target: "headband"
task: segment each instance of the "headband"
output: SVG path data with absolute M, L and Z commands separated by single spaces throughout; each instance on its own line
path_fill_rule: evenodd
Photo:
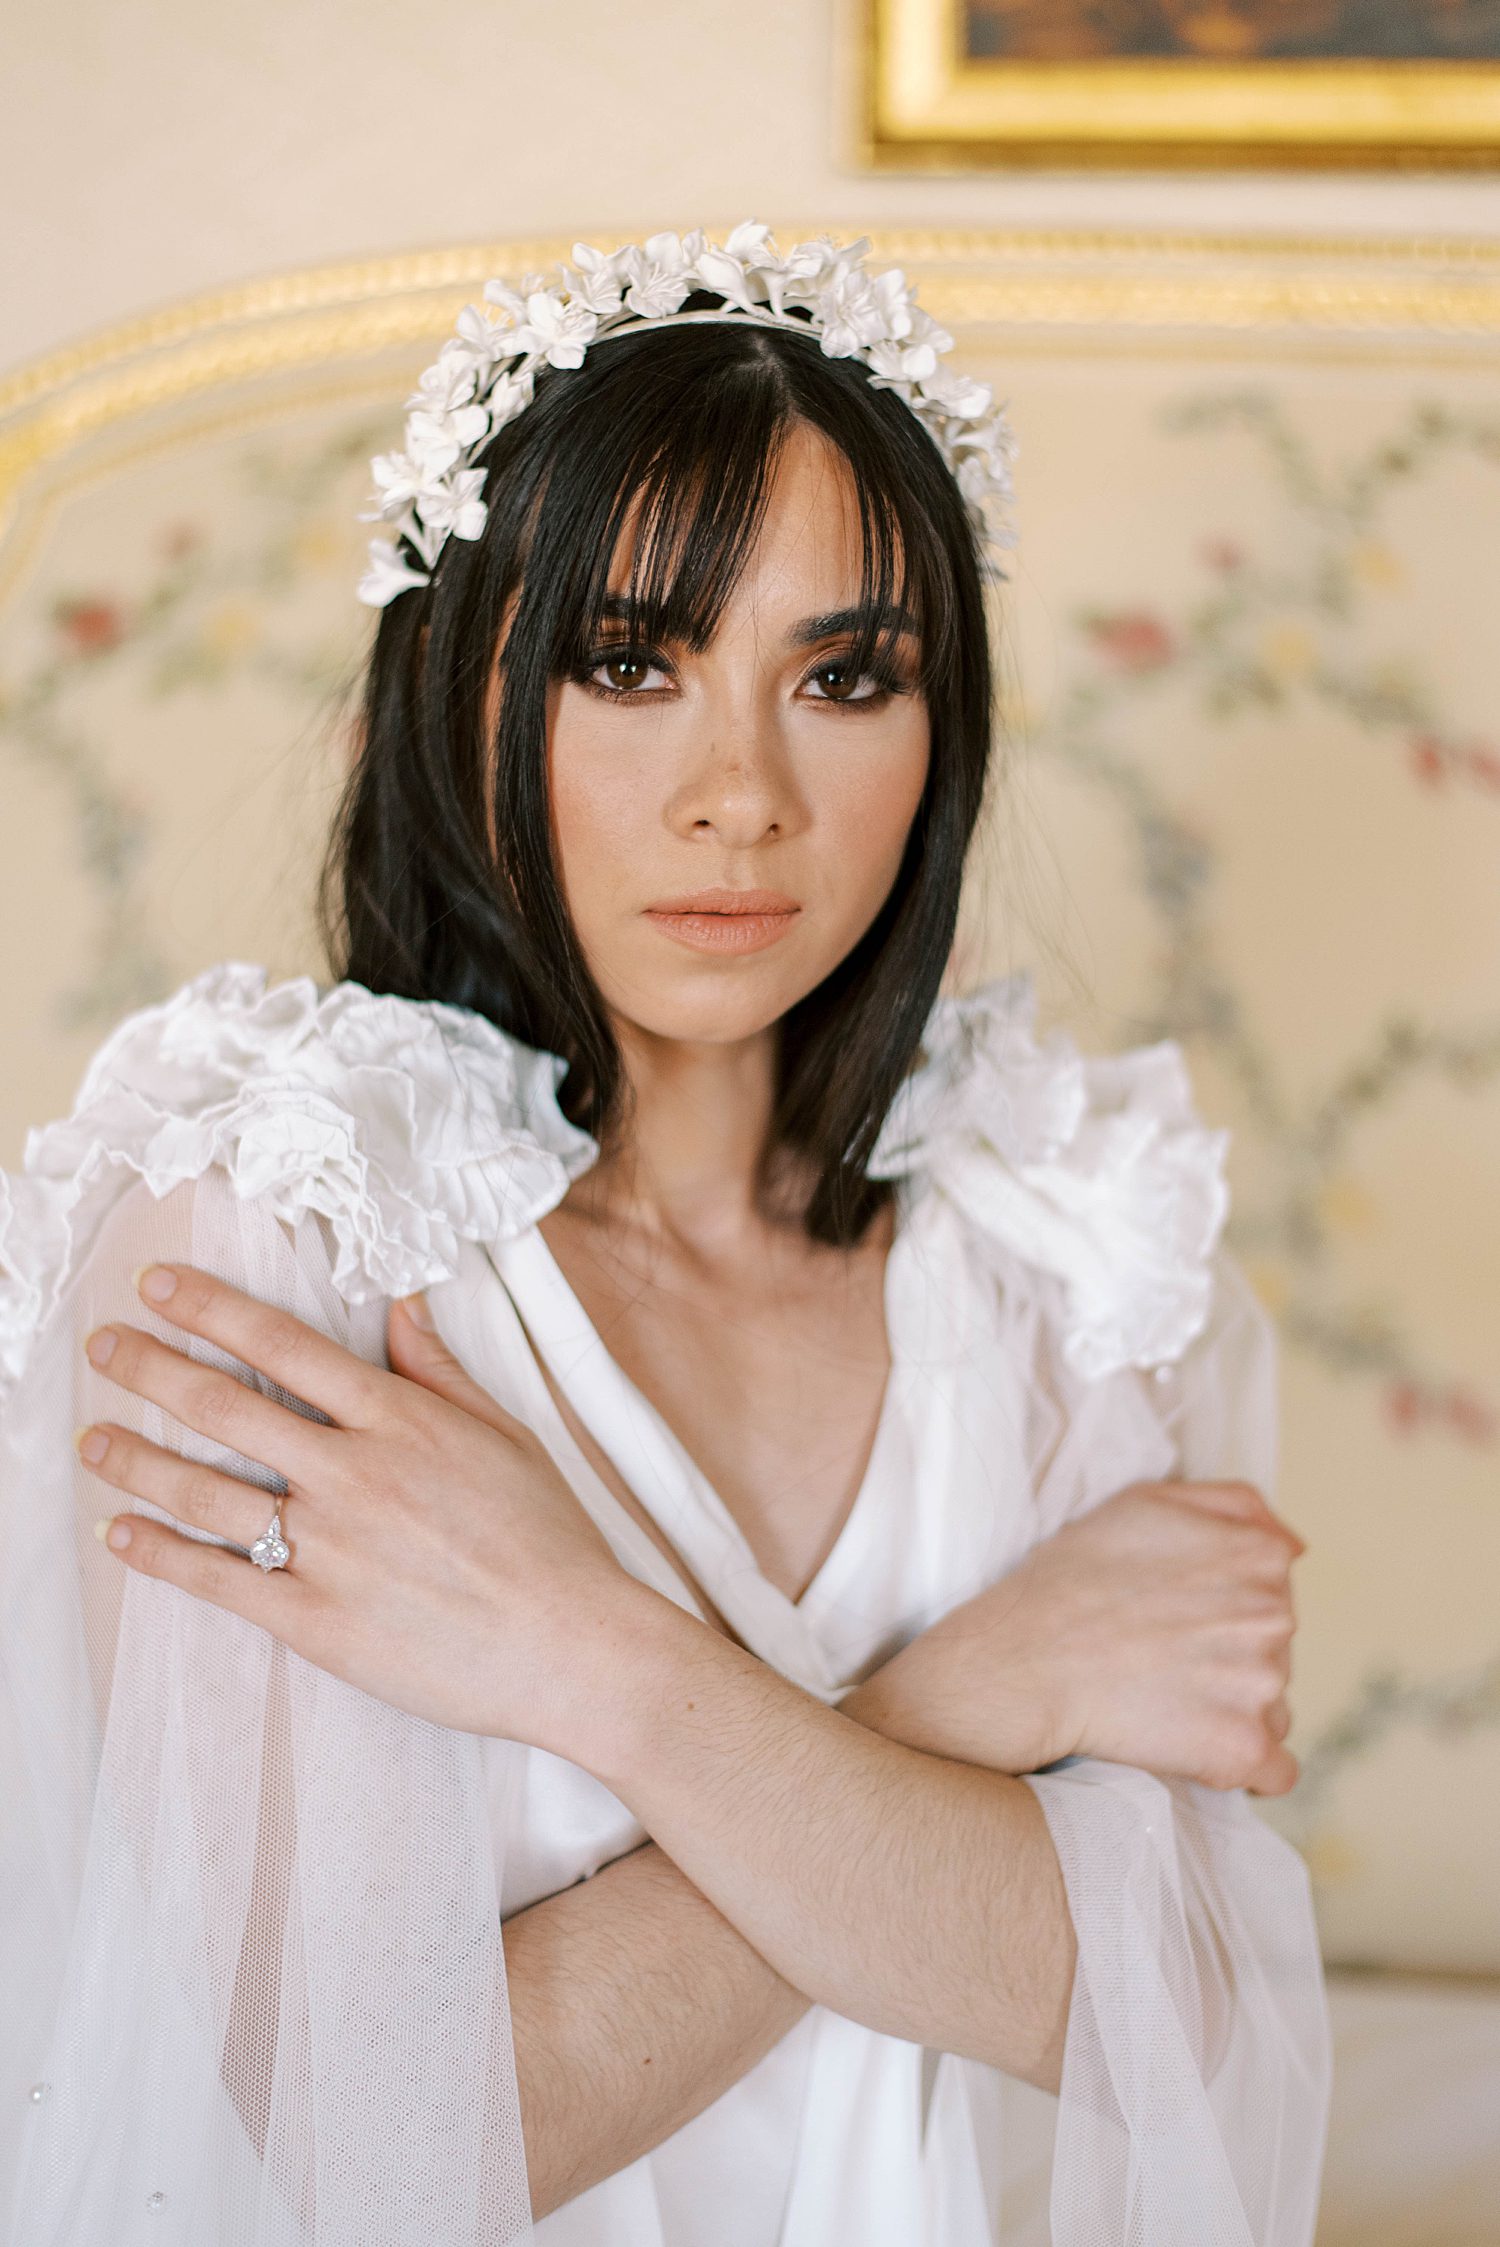
M 872 274 L 864 264 L 869 237 L 841 245 L 824 235 L 778 254 L 767 226 L 747 220 L 718 246 L 699 229 L 684 236 L 663 232 L 607 253 L 580 241 L 552 287 L 541 273 L 484 283 L 484 304 L 470 304 L 408 400 L 404 450 L 373 457 L 374 490 L 360 520 L 393 523 L 396 539 L 372 539 L 358 598 L 381 608 L 411 587 L 426 586 L 446 538 L 478 539 L 488 514 L 480 493 L 488 471 L 472 464 L 492 436 L 531 404 L 537 367 L 578 368 L 589 348 L 618 335 L 701 321 L 747 323 L 816 336 L 825 357 L 857 357 L 872 370 L 873 385 L 896 391 L 932 436 L 957 481 L 980 543 L 986 576 L 1004 580 L 994 553 L 1017 543 L 1008 517 L 1015 438 L 988 385 L 940 367 L 955 339 L 920 308 L 899 267 Z M 684 312 L 679 307 L 698 289 L 719 295 L 721 306 Z

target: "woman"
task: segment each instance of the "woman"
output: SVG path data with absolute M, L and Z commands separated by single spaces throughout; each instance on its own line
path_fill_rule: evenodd
M 1289 1566 L 1302 1544 L 1269 1510 L 1274 1372 L 1267 1322 L 1222 1246 L 1224 1134 L 1203 1129 L 1175 1046 L 1086 1061 L 1063 1036 L 1037 1042 L 1024 978 L 941 999 L 965 854 L 984 793 L 991 698 L 981 590 L 1006 444 L 986 391 L 941 375 L 945 338 L 858 244 L 775 247 L 754 227 L 576 257 L 561 289 L 493 284 L 413 398 L 406 451 L 375 463 L 400 546 L 377 548 L 361 591 L 383 610 L 328 888 L 340 980 L 327 992 L 231 963 L 122 1025 L 6 1191 L 8 1798 L 18 1802 L 12 2049 L 16 2241 L 480 2245 L 534 2235 L 560 2247 L 905 2247 L 1004 2240 L 1308 2242 L 1327 2097 L 1326 2018 L 1304 1870 L 1243 1798 L 1287 1788 Z

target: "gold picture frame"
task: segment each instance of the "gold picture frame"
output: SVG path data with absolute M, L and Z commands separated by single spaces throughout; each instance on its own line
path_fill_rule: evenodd
M 972 0 L 864 0 L 864 63 L 860 158 L 871 168 L 900 171 L 1069 167 L 1500 168 L 1500 60 L 1365 59 L 1354 53 L 1324 60 L 1205 59 L 1201 55 L 1029 60 L 974 58 L 966 40 Z

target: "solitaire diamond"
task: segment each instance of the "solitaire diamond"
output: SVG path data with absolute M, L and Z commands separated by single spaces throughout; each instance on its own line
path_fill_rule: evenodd
M 265 1572 L 286 1565 L 290 1557 L 289 1548 L 283 1537 L 278 1511 L 267 1528 L 249 1548 L 249 1558 Z

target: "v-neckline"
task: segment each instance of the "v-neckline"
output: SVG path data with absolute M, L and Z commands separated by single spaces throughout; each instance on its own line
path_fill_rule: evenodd
M 640 1506 L 655 1520 L 716 1603 L 727 1612 L 727 1583 L 747 1578 L 781 1610 L 804 1623 L 837 1581 L 882 1487 L 885 1458 L 893 1440 L 902 1365 L 897 1290 L 909 1226 L 905 1183 L 897 1181 L 895 1195 L 895 1223 L 883 1270 L 883 1308 L 889 1364 L 863 1475 L 831 1545 L 795 1600 L 767 1578 L 738 1520 L 675 1430 L 612 1354 L 537 1224 L 491 1252 L 503 1281 L 528 1269 L 550 1300 L 554 1318 L 536 1317 L 537 1303 L 517 1300 L 524 1324 L 564 1397 Z M 647 1436 L 647 1447 L 676 1473 L 648 1479 L 648 1486 L 666 1505 L 666 1521 L 620 1457 L 622 1430 Z M 558 1351 L 571 1343 L 574 1362 L 586 1354 L 598 1387 L 593 1395 L 577 1396 L 570 1378 L 574 1366 L 558 1362 Z M 704 1528 L 719 1548 L 720 1570 L 704 1567 Z M 696 1502 L 696 1512 L 680 1503 L 686 1490 Z

